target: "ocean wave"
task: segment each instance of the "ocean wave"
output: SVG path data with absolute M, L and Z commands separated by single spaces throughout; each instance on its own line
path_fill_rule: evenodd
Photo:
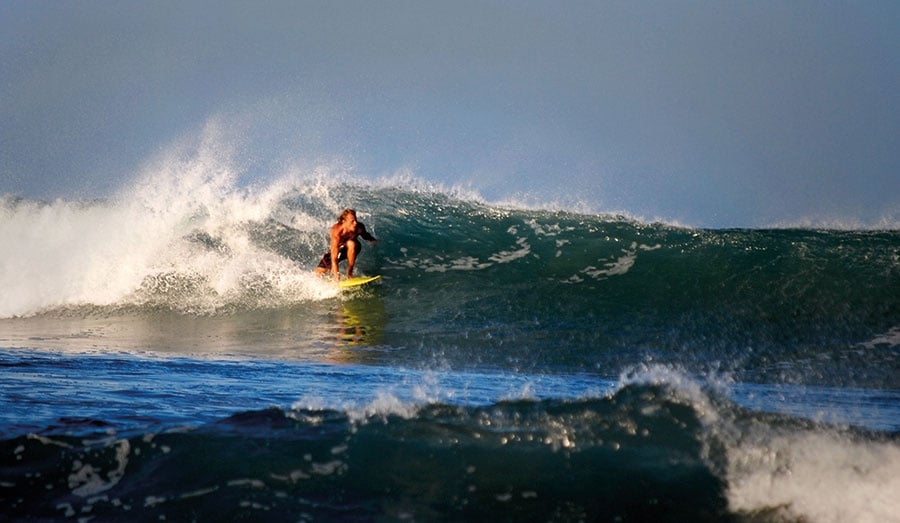
M 9 461 L 0 473 L 0 514 L 55 518 L 87 513 L 102 519 L 154 520 L 193 517 L 265 517 L 270 520 L 305 518 L 565 520 L 574 519 L 652 519 L 660 521 L 715 521 L 743 517 L 759 521 L 890 521 L 897 516 L 896 493 L 900 454 L 896 434 L 867 432 L 741 408 L 712 388 L 672 368 L 653 366 L 625 373 L 616 390 L 600 396 L 566 399 L 515 399 L 470 406 L 381 395 L 366 406 L 342 408 L 300 406 L 246 411 L 197 426 L 162 426 L 151 431 L 121 430 L 98 420 L 70 420 L 39 432 L 4 439 L 0 451 Z
M 748 302 L 783 295 L 785 303 L 772 303 L 777 309 L 794 300 L 861 301 L 867 292 L 881 296 L 895 290 L 900 265 L 896 256 L 898 233 L 887 231 L 739 230 L 699 230 L 606 215 L 488 203 L 472 192 L 427 184 L 406 173 L 369 183 L 324 168 L 305 172 L 290 172 L 265 186 L 241 186 L 241 173 L 212 130 L 201 143 L 169 151 L 148 163 L 134 182 L 107 200 L 37 202 L 6 197 L 0 203 L 0 240 L 6 247 L 0 257 L 0 284 L 6 291 L 0 301 L 0 317 L 27 316 L 62 307 L 137 305 L 170 308 L 188 313 L 214 313 L 238 308 L 275 307 L 334 296 L 308 275 L 326 246 L 325 231 L 341 207 L 356 207 L 367 225 L 385 240 L 374 253 L 363 250 L 362 268 L 373 272 L 400 271 L 404 280 L 433 272 L 430 282 L 447 273 L 503 273 L 502 279 L 491 278 L 499 287 L 519 285 L 533 279 L 594 289 L 611 286 L 614 294 L 631 291 L 638 299 L 652 292 L 694 294 L 699 290 L 708 294 L 704 301 L 725 299 L 750 290 Z M 871 285 L 860 278 L 861 273 L 874 275 Z M 672 306 L 685 308 L 685 301 L 675 301 Z M 694 288 L 681 290 L 687 280 Z
M 222 169 L 195 169 L 197 180 L 179 180 L 181 168 L 136 188 L 131 196 L 96 202 L 57 202 L 5 201 L 1 208 L 0 237 L 9 248 L 0 253 L 0 313 L 12 333 L 21 330 L 30 339 L 44 335 L 26 328 L 29 316 L 43 329 L 42 318 L 152 317 L 165 312 L 192 318 L 250 315 L 268 311 L 279 317 L 305 316 L 319 330 L 323 313 L 340 304 L 337 316 L 359 323 L 338 326 L 373 333 L 361 343 L 407 349 L 412 362 L 439 352 L 455 367 L 474 361 L 494 366 L 559 366 L 578 369 L 621 368 L 651 354 L 659 361 L 707 366 L 726 362 L 732 370 L 743 369 L 743 379 L 790 382 L 895 387 L 898 379 L 889 371 L 900 347 L 892 333 L 899 321 L 900 267 L 896 252 L 900 237 L 894 232 L 785 230 L 695 230 L 571 212 L 510 209 L 426 189 L 293 180 L 262 190 L 237 190 Z M 342 296 L 312 270 L 325 247 L 330 208 L 357 206 L 361 218 L 382 242 L 363 248 L 358 265 L 360 273 L 383 274 L 383 284 L 361 295 Z

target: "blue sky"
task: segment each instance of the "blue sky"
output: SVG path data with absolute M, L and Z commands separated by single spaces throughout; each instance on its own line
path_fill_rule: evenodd
M 214 119 L 235 132 L 252 183 L 263 183 L 285 164 L 339 160 L 365 179 L 408 168 L 425 181 L 473 188 L 490 200 L 529 200 L 709 227 L 752 227 L 795 224 L 896 227 L 900 220 L 900 3 L 893 1 L 839 2 L 830 1 L 480 2 L 62 2 L 13 0 L 0 3 L 0 193 L 33 198 L 89 198 L 103 196 L 127 184 L 148 158 Z

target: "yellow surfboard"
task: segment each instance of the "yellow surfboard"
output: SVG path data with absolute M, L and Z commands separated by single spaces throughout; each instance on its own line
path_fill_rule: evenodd
M 356 277 L 348 279 L 342 280 L 338 284 L 341 290 L 348 289 L 358 287 L 375 281 L 380 280 L 381 276 L 379 274 L 374 276 Z

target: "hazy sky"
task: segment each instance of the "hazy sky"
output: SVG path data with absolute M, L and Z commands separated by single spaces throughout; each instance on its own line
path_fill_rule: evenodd
M 338 160 L 352 166 L 357 176 L 377 178 L 406 167 L 425 180 L 474 188 L 490 200 L 519 199 L 582 204 L 594 211 L 624 211 L 640 217 L 715 227 L 810 223 L 875 225 L 900 223 L 900 1 L 754 1 L 493 2 L 489 1 L 283 2 L 73 2 L 6 0 L 0 3 L 0 193 L 36 198 L 103 196 L 124 185 L 147 159 L 214 118 L 238 136 L 251 183 L 264 183 L 286 164 Z

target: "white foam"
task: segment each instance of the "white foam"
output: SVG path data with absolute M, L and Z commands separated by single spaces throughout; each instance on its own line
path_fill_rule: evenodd
M 366 404 L 352 408 L 346 409 L 346 413 L 351 421 L 359 423 L 365 423 L 372 419 L 382 419 L 392 415 L 407 419 L 412 419 L 418 412 L 422 406 L 422 402 L 417 400 L 405 400 L 400 398 L 392 391 L 377 391 L 374 398 Z
M 570 226 L 562 227 L 559 223 L 542 225 L 538 223 L 536 219 L 532 219 L 525 222 L 533 231 L 536 236 L 544 236 L 553 237 L 565 232 L 571 232 L 576 230 L 575 227 Z
M 663 385 L 669 388 L 673 395 L 671 399 L 692 405 L 695 411 L 705 425 L 712 426 L 720 422 L 720 414 L 711 402 L 709 396 L 698 381 L 691 377 L 683 369 L 657 364 L 644 364 L 624 371 L 619 376 L 618 385 L 619 389 L 632 385 Z
M 386 259 L 393 267 L 420 268 L 426 272 L 473 271 L 486 269 L 496 264 L 507 264 L 528 256 L 531 252 L 531 247 L 526 238 L 518 237 L 515 243 L 516 247 L 491 254 L 486 261 L 470 256 L 465 256 L 449 260 L 443 256 L 437 255 L 432 257 L 406 257 L 401 260 L 393 259 Z M 511 226 L 507 232 L 513 235 L 517 235 L 517 229 Z M 407 256 L 408 250 L 401 250 Z
M 101 474 L 102 470 L 96 469 L 91 465 L 75 461 L 72 472 L 68 478 L 68 484 L 73 493 L 82 497 L 92 496 L 110 489 L 119 483 L 124 474 L 128 461 L 128 456 L 131 450 L 130 442 L 126 439 L 122 439 L 117 442 L 115 449 L 116 468 Z
M 900 345 L 900 326 L 895 326 L 885 333 L 879 335 L 868 341 L 860 345 L 868 349 L 875 349 L 883 345 L 892 346 L 896 346 Z
M 489 260 L 501 264 L 510 263 L 526 256 L 531 252 L 531 248 L 526 238 L 518 238 L 516 244 L 520 248 L 509 251 L 503 251 L 493 254 L 489 258 Z
M 132 184 L 104 202 L 57 201 L 46 203 L 0 200 L 0 289 L 0 317 L 24 316 L 55 308 L 87 304 L 101 306 L 135 303 L 166 298 L 158 292 L 150 299 L 145 291 L 166 291 L 180 282 L 190 282 L 204 292 L 173 300 L 192 310 L 210 310 L 243 297 L 264 294 L 266 299 L 278 302 L 321 298 L 336 293 L 333 289 L 319 284 L 309 271 L 302 271 L 293 261 L 253 245 L 247 225 L 277 218 L 298 231 L 310 246 L 319 240 L 331 216 L 322 220 L 279 208 L 279 202 L 297 183 L 288 177 L 261 188 L 239 188 L 239 171 L 215 121 L 206 128 L 198 140 L 176 144 L 146 164 Z M 219 248 L 204 247 L 190 237 L 199 233 L 215 240 Z
M 611 276 L 620 276 L 626 274 L 634 265 L 637 259 L 637 249 L 646 250 L 654 250 L 654 247 L 639 245 L 633 241 L 628 249 L 622 249 L 622 256 L 617 257 L 613 260 L 604 263 L 602 268 L 591 266 L 587 266 L 579 272 L 596 280 L 601 280 Z M 580 281 L 574 277 L 568 281 Z
M 155 247 L 159 237 L 150 233 L 144 242 L 128 228 L 134 221 L 132 210 L 111 204 L 84 204 L 58 201 L 50 204 L 24 203 L 12 207 L 4 206 L 0 227 L 0 241 L 4 246 L 0 258 L 0 285 L 4 290 L 0 303 L 0 317 L 26 314 L 43 308 L 88 302 L 103 305 L 114 302 L 123 295 L 123 289 L 134 288 L 142 276 L 142 262 Z
M 835 433 L 798 432 L 784 435 L 753 438 L 729 449 L 727 477 L 729 506 L 732 510 L 750 513 L 773 509 L 787 518 L 819 523 L 846 522 L 868 523 L 900 521 L 900 446 L 893 443 L 864 441 Z

